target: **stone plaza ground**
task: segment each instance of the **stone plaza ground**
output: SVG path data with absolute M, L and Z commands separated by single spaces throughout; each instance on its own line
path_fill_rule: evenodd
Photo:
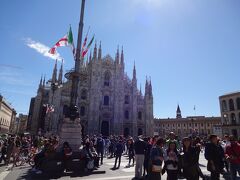
M 13 180 L 28 179 L 26 180 L 35 179 L 43 180 L 46 179 L 60 179 L 62 180 L 67 179 L 71 179 L 92 180 L 129 180 L 133 179 L 134 175 L 134 167 L 126 168 L 128 161 L 127 157 L 123 157 L 120 169 L 116 170 L 111 170 L 114 165 L 114 159 L 104 159 L 104 163 L 99 169 L 95 171 L 91 174 L 85 175 L 77 175 L 70 173 L 66 173 L 64 174 L 60 177 L 49 177 L 36 175 L 30 172 L 31 167 L 27 165 L 25 166 L 20 167 L 16 167 L 11 171 L 7 171 L 5 166 L 1 166 L 0 169 L 0 180 Z M 206 170 L 207 162 L 204 157 L 204 153 L 200 153 L 200 166 L 202 170 L 205 175 L 209 175 L 210 173 Z M 166 174 L 162 175 L 162 180 L 166 180 Z M 221 179 L 226 179 L 222 177 L 221 175 Z

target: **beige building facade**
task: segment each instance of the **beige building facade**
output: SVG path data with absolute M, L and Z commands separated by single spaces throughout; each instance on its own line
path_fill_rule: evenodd
M 0 134 L 9 133 L 11 131 L 12 125 L 15 120 L 16 116 L 16 112 L 1 94 L 0 96 Z
M 220 96 L 219 99 L 221 115 L 222 125 L 223 133 L 225 134 L 229 134 L 233 135 L 237 137 L 240 135 L 240 92 L 233 92 L 235 93 L 231 93 Z
M 217 132 L 217 133 L 220 137 L 222 135 L 221 130 L 221 117 L 214 117 L 196 116 L 182 117 L 180 109 L 178 105 L 176 118 L 166 118 L 160 119 L 156 118 L 154 119 L 155 127 L 155 134 L 157 134 L 163 137 L 165 137 L 171 132 L 173 132 L 181 138 L 184 137 L 192 135 L 203 136 L 208 136 Z

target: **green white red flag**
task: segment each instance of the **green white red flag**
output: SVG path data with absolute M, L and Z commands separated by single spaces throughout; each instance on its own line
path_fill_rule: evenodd
M 92 43 L 93 43 L 94 39 L 94 35 L 88 44 L 85 50 L 85 48 L 83 49 L 82 47 L 82 50 L 81 57 L 84 58 L 90 48 Z M 85 41 L 84 42 L 85 44 Z
M 66 46 L 70 46 L 73 52 L 74 55 L 75 53 L 75 49 L 73 40 L 73 36 L 72 31 L 70 26 L 70 28 L 68 34 L 67 34 L 58 41 L 49 51 L 50 54 L 56 54 L 56 49 L 59 47 Z

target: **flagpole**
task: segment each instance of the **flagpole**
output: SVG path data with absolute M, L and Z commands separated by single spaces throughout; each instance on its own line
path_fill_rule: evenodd
M 79 79 L 80 73 L 80 67 L 82 63 L 81 52 L 81 48 L 83 29 L 84 9 L 85 7 L 85 0 L 82 0 L 81 7 L 80 17 L 80 21 L 78 31 L 78 36 L 76 52 L 75 61 L 75 67 L 74 72 L 71 73 L 72 84 L 71 91 L 70 108 L 70 115 L 69 113 L 70 119 L 72 119 L 73 120 L 79 117 L 78 110 L 76 102 L 77 102 L 78 90 Z

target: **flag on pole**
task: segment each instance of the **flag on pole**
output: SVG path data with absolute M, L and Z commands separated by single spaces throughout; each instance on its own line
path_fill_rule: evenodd
M 90 28 L 91 27 L 89 27 L 86 35 L 82 46 L 82 52 L 84 50 L 87 43 L 87 39 Z
M 82 49 L 82 55 L 81 53 L 82 58 L 84 58 L 88 51 L 91 46 L 92 42 L 93 44 L 94 38 L 94 34 L 91 40 L 88 44 L 86 48 L 87 49 Z
M 69 34 L 67 34 L 58 41 L 57 42 L 49 51 L 50 54 L 56 54 L 56 48 L 64 46 L 70 46 L 73 52 L 74 55 L 75 53 L 75 49 L 73 40 L 73 36 L 71 28 L 71 25 L 68 33 Z
M 52 105 L 47 104 L 46 107 L 46 114 L 53 112 L 54 112 L 54 106 Z

